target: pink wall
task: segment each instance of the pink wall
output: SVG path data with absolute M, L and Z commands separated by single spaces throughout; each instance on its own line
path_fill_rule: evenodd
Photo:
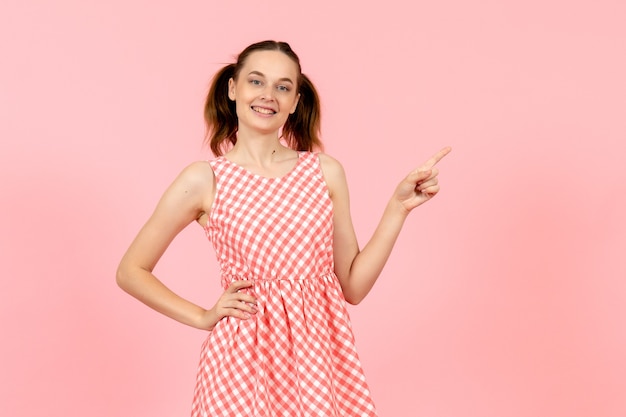
M 2 199 L 0 322 L 0 415 L 10 417 L 187 416 L 203 333 L 177 324 L 145 308 L 115 287 L 114 273 L 118 260 L 169 182 L 188 162 L 210 157 L 202 147 L 201 105 L 208 80 L 218 66 L 251 42 L 271 37 L 291 42 L 323 96 L 326 150 L 344 163 L 351 187 L 354 221 L 362 243 L 368 238 L 394 185 L 403 175 L 443 145 L 452 145 L 455 151 L 441 163 L 442 194 L 413 214 L 378 285 L 362 305 L 351 309 L 358 345 L 381 416 L 495 417 L 580 416 L 626 416 L 626 261 L 626 76 L 626 3 L 620 0 L 511 2 L 446 0 L 438 2 L 307 2 L 192 1 L 182 3 L 114 0 L 105 2 L 3 0 L 0 30 L 0 168 Z M 181 294 L 210 307 L 220 292 L 213 254 L 200 229 L 192 226 L 176 241 L 157 269 L 159 276 Z

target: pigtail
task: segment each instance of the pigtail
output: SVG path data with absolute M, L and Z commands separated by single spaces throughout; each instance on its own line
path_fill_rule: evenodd
M 300 151 L 324 150 L 320 139 L 321 119 L 321 108 L 319 96 L 317 91 L 310 79 L 305 75 L 301 73 L 301 84 L 299 90 L 300 96 L 298 104 L 294 113 L 289 116 L 283 128 L 283 136 L 290 148 Z
M 235 77 L 236 64 L 229 64 L 220 70 L 213 78 L 205 103 L 204 114 L 207 130 L 206 139 L 214 155 L 218 156 L 222 155 L 229 142 L 234 145 L 237 139 L 236 134 L 238 127 L 238 121 L 236 113 L 235 102 L 228 97 L 228 85 L 229 79 Z

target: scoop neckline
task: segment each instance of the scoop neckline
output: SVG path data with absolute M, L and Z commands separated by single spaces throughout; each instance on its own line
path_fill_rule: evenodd
M 303 157 L 304 152 L 300 151 L 297 151 L 297 160 L 294 166 L 287 172 L 284 175 L 276 177 L 269 177 L 254 173 L 240 165 L 230 160 L 223 155 L 221 156 L 222 160 L 244 172 L 248 175 L 254 177 L 266 180 L 277 180 L 285 178 L 289 176 L 297 170 L 301 163 L 304 158 Z

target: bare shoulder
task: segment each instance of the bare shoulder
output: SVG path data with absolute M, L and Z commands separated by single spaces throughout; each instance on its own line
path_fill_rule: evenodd
M 195 161 L 186 166 L 181 172 L 181 176 L 183 176 L 189 180 L 194 181 L 206 181 L 213 182 L 214 174 L 210 164 L 208 161 Z
M 155 219 L 168 223 L 181 225 L 185 225 L 193 220 L 197 220 L 210 210 L 215 192 L 215 176 L 209 163 L 205 161 L 197 161 L 186 166 L 169 186 L 163 195 L 155 211 Z
M 346 180 L 343 167 L 339 161 L 327 154 L 319 153 L 319 157 L 322 171 L 329 190 L 332 196 L 336 191 L 344 188 Z
M 343 176 L 345 175 L 343 167 L 339 161 L 331 156 L 327 154 L 323 153 L 318 153 L 321 165 L 323 171 L 325 176 L 333 177 L 338 175 Z
M 197 207 L 202 211 L 210 206 L 214 195 L 215 185 L 215 176 L 209 163 L 205 161 L 196 161 L 186 166 L 179 174 L 165 192 L 164 199 L 168 200 L 176 204 L 187 204 Z
M 186 166 L 180 173 L 174 182 L 174 185 L 178 188 L 183 188 L 189 191 L 197 191 L 204 192 L 213 190 L 215 181 L 215 176 L 210 164 L 206 161 L 196 161 Z

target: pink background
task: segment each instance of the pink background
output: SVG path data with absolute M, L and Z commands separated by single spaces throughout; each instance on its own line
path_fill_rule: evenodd
M 210 157 L 203 147 L 202 103 L 210 75 L 248 44 L 268 37 L 290 42 L 322 94 L 326 151 L 342 161 L 348 174 L 356 229 L 362 243 L 368 239 L 391 192 L 401 177 L 446 144 L 455 150 L 441 164 L 442 193 L 410 218 L 388 265 L 370 296 L 351 312 L 360 353 L 381 416 L 499 417 L 516 416 L 626 416 L 626 163 L 626 3 L 621 0 L 501 2 L 496 0 L 420 2 L 269 1 L 167 2 L 113 0 L 105 2 L 4 0 L 0 8 L 0 83 L 1 267 L 0 416 L 188 416 L 202 332 L 182 326 L 144 307 L 117 288 L 113 279 L 118 260 L 170 181 L 189 162 Z M 175 290 L 201 304 L 211 306 L 220 292 L 212 250 L 199 227 L 186 228 L 159 265 L 156 273 Z

